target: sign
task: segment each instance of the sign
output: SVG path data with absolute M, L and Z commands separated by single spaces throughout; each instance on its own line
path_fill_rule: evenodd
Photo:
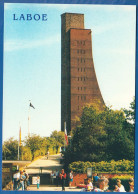
M 92 168 L 87 168 L 87 176 L 88 178 L 92 178 Z
M 40 184 L 40 177 L 38 176 L 36 177 L 32 177 L 32 184 L 36 184 L 34 185 L 39 184 Z

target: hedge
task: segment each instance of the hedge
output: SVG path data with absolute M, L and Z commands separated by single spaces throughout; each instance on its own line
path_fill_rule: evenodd
M 92 167 L 94 172 L 101 173 L 101 172 L 104 173 L 134 173 L 134 161 L 125 160 L 121 160 L 117 161 L 112 160 L 108 162 L 104 161 L 98 162 L 99 163 L 93 162 L 86 162 L 80 161 L 74 162 L 70 164 L 69 165 L 69 170 L 72 170 L 73 172 L 82 173 L 86 173 L 86 171 L 88 167 Z

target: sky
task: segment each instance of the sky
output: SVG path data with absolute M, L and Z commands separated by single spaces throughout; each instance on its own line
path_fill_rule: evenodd
M 136 6 L 120 5 L 71 5 L 38 4 L 20 4 L 16 3 L 12 4 L 9 3 L 4 5 L 4 58 L 3 103 L 3 141 L 8 140 L 11 136 L 18 140 L 20 125 L 22 132 L 22 140 L 28 135 L 28 114 L 30 117 L 30 133 L 42 136 L 48 136 L 55 130 L 60 131 L 61 127 L 61 14 L 66 12 L 75 13 L 83 13 L 84 15 L 85 29 L 92 29 L 92 49 L 95 69 L 100 89 L 104 100 L 106 104 L 114 109 L 129 108 L 135 94 L 135 50 L 136 28 Z M 47 14 L 47 21 L 38 20 L 40 21 L 27 21 L 13 20 L 13 14 L 15 14 L 18 19 L 22 13 L 26 18 L 26 14 Z M 29 107 L 30 100 L 35 109 Z

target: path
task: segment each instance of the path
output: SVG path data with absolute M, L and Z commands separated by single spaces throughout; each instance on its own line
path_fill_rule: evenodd
M 60 170 L 64 167 L 62 166 L 64 165 L 60 164 L 61 154 L 56 154 L 58 155 L 50 155 L 48 160 L 45 156 L 42 158 L 34 161 L 29 165 L 26 167 L 26 172 L 29 174 L 33 174 L 40 173 L 40 166 L 42 169 L 42 173 L 51 173 L 52 170 L 56 171 L 54 170 L 58 169 L 58 171 L 62 171 Z
M 31 191 L 62 191 L 62 187 L 61 186 L 57 187 L 51 186 L 46 186 L 42 185 L 41 187 L 41 184 L 39 189 L 38 190 L 36 186 L 37 185 L 28 187 L 28 190 Z M 65 191 L 72 191 L 77 192 L 82 190 L 82 189 L 74 187 L 68 188 L 70 187 L 65 187 Z

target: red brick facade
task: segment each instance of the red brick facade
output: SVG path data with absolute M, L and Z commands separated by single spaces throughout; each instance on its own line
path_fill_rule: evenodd
M 92 50 L 91 29 L 84 29 L 84 14 L 74 14 L 66 13 L 62 15 L 62 25 L 61 48 L 61 104 L 61 130 L 64 131 L 64 123 L 66 120 L 68 135 L 73 126 L 73 122 L 76 116 L 80 116 L 82 111 L 82 107 L 87 103 L 93 102 L 97 100 L 104 104 L 103 100 L 98 84 L 94 67 L 93 59 L 92 54 Z
M 72 186 L 78 186 L 80 184 L 85 184 L 85 180 L 87 179 L 87 174 L 83 174 L 79 173 L 81 174 L 77 173 L 73 173 L 73 179 Z M 104 176 L 109 179 L 115 177 L 115 176 L 119 176 L 120 174 L 120 176 L 125 175 L 130 175 L 130 176 L 134 174 L 125 174 L 119 173 L 121 174 L 117 173 L 119 174 L 113 173 L 112 174 L 108 173 L 104 174 L 106 173 L 100 173 L 98 174 Z

